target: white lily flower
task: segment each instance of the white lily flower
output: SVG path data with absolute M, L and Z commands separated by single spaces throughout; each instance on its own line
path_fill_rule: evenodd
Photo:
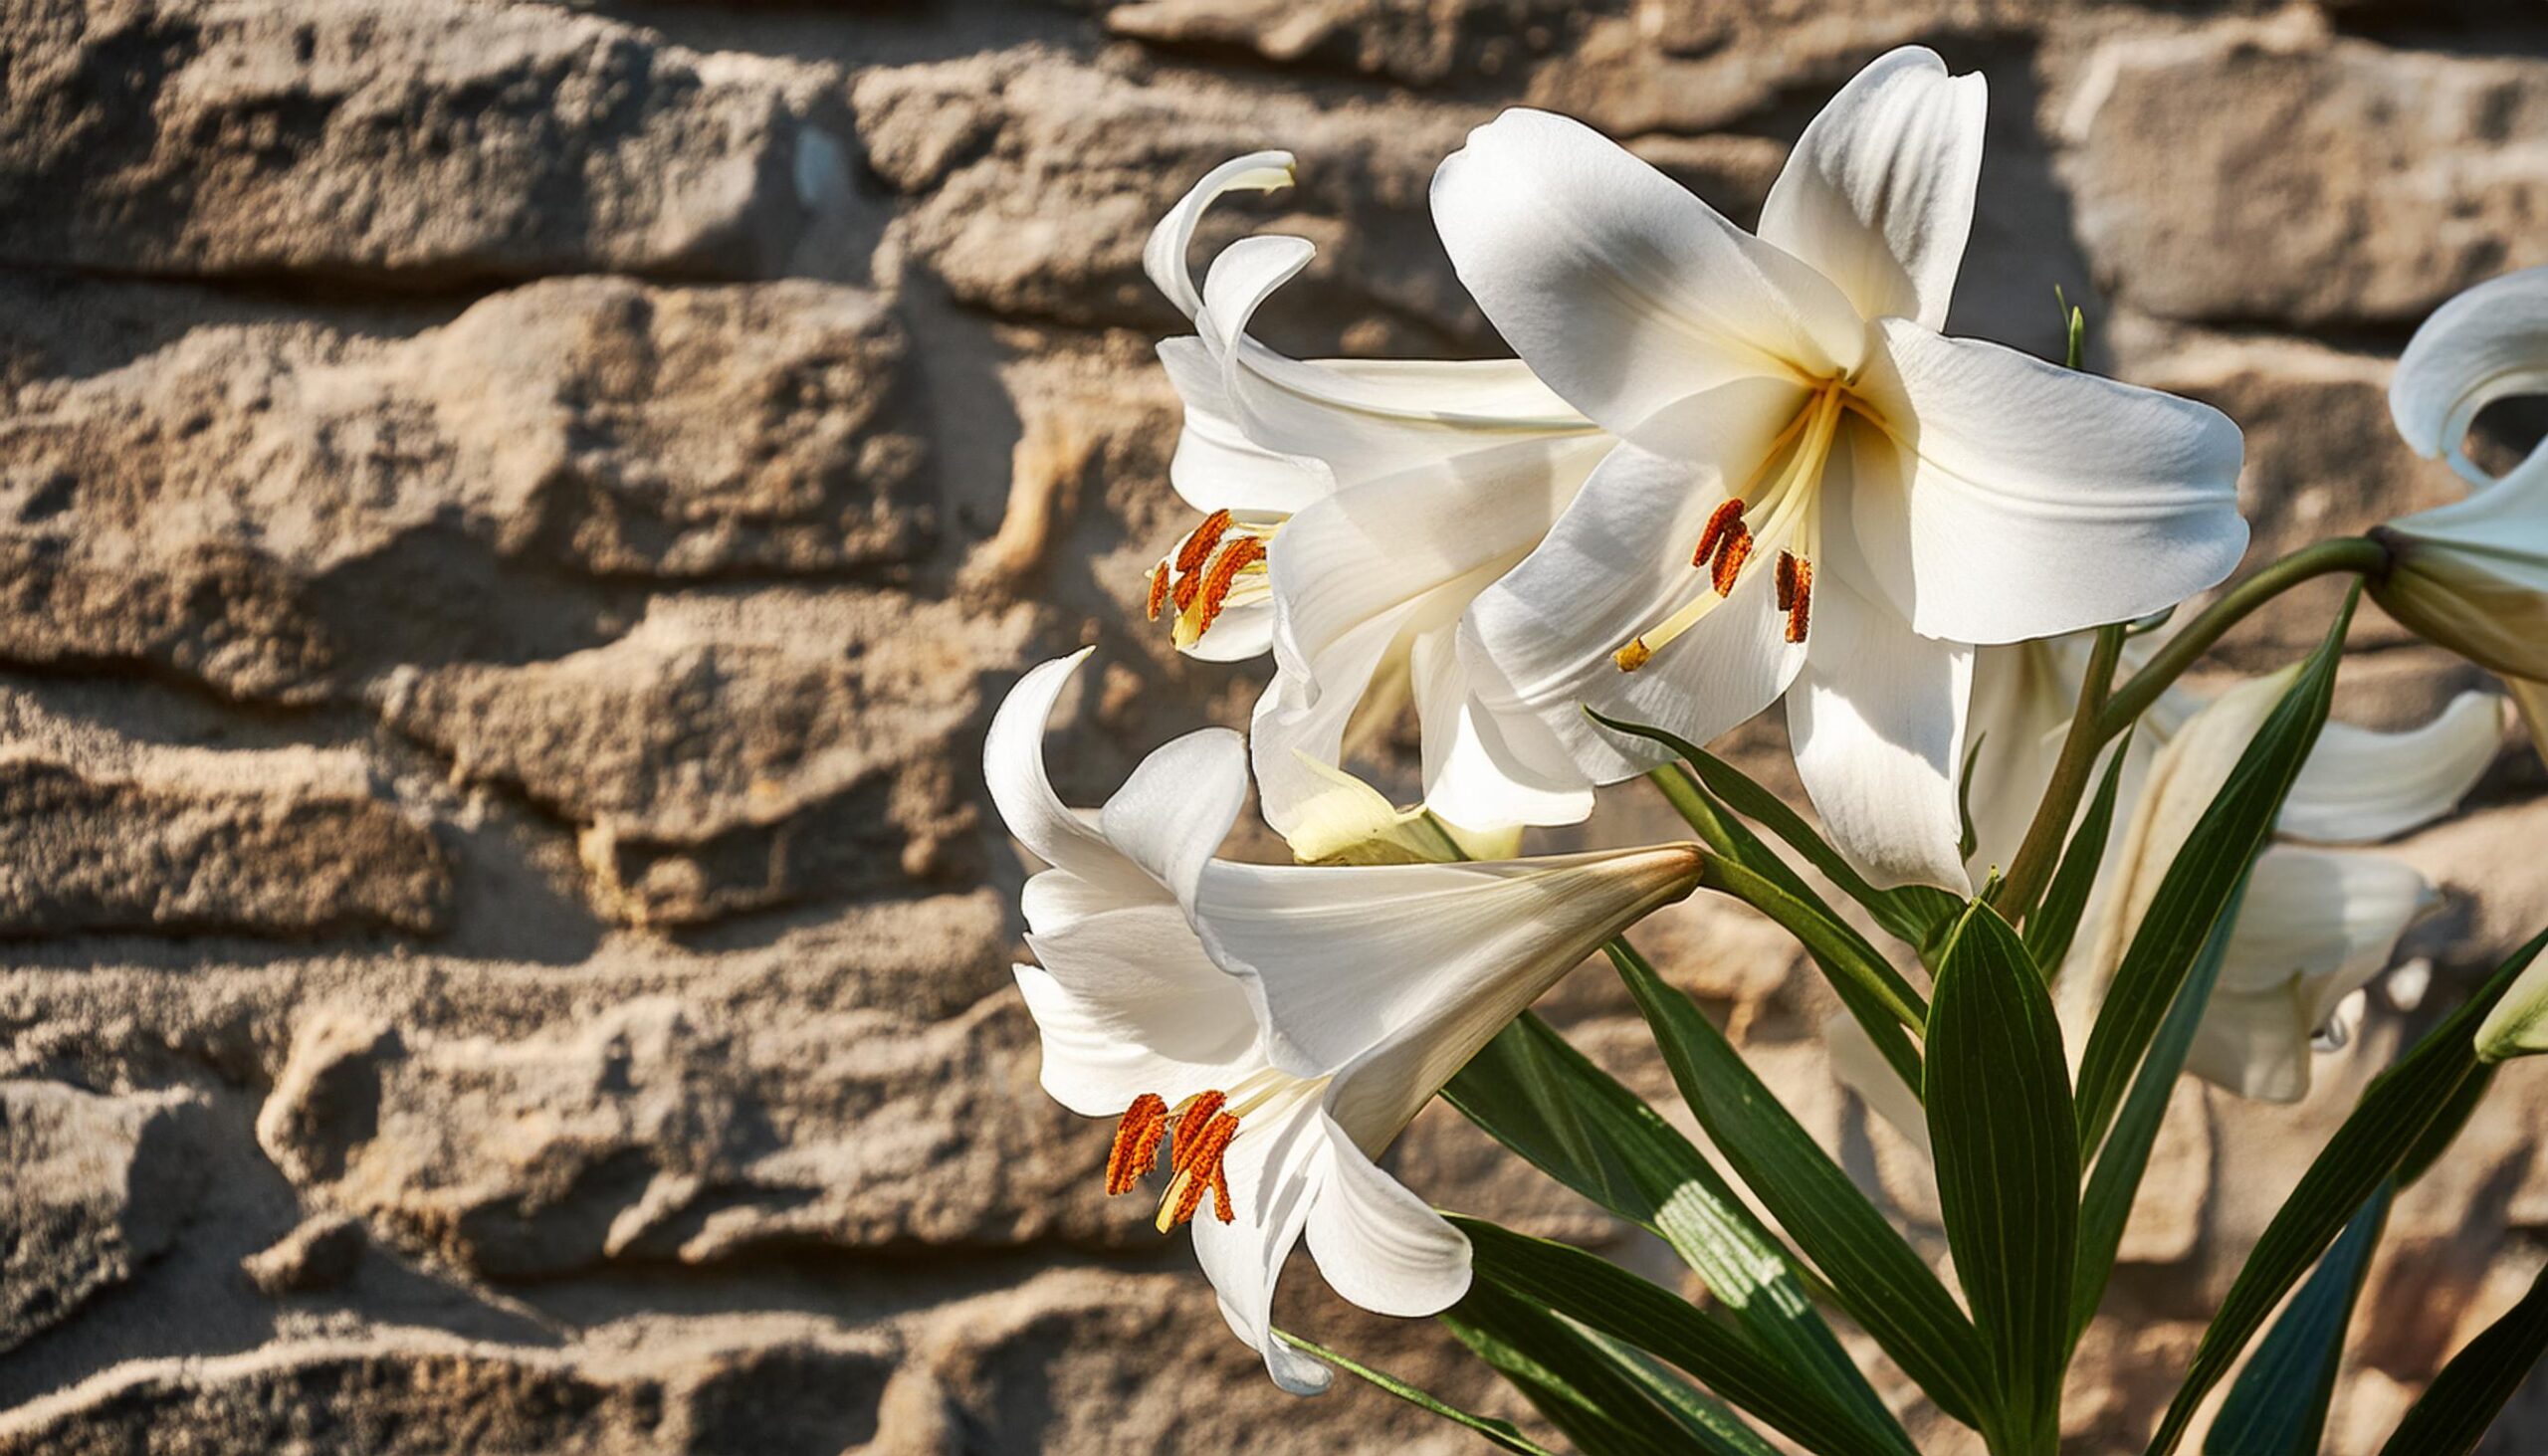
M 1031 670 L 1003 703 L 985 741 L 986 780 L 1009 830 L 1050 867 L 1024 889 L 1027 941 L 1041 964 L 1014 971 L 1042 1037 L 1044 1090 L 1078 1114 L 1122 1118 L 1107 1173 L 1110 1192 L 1130 1191 L 1173 1140 L 1159 1228 L 1192 1220 L 1196 1252 L 1228 1322 L 1285 1389 L 1308 1394 L 1328 1384 L 1329 1370 L 1268 1333 L 1273 1289 L 1286 1258 L 1304 1235 L 1328 1283 L 1344 1298 L 1382 1315 L 1429 1316 L 1458 1301 L 1470 1282 L 1468 1241 L 1373 1160 L 1484 1043 L 1610 936 L 1695 887 L 1701 860 L 1691 845 L 1527 860 L 1351 868 L 1242 865 L 1214 859 L 1247 794 L 1246 752 L 1236 734 L 1215 728 L 1187 734 L 1151 753 L 1101 811 L 1075 811 L 1059 802 L 1044 771 L 1041 740 L 1053 706 L 1087 652 Z
M 2479 284 L 2443 305 L 2419 328 L 2400 361 L 2389 395 L 2394 423 L 2412 449 L 2429 458 L 2443 458 L 2473 489 L 2460 501 L 2391 521 L 2372 533 L 2392 550 L 2391 570 L 2371 587 L 2375 600 L 2410 629 L 2507 678 L 2544 754 L 2548 754 L 2548 441 L 2501 478 L 2490 474 L 2465 456 L 2466 433 L 2482 409 L 2501 398 L 2548 394 L 2548 268 L 2535 268 Z
M 1876 880 L 1964 885 L 1956 791 L 1974 644 L 2017 642 L 2143 615 L 2222 580 L 2247 539 L 2233 498 L 2242 445 L 2236 427 L 2213 409 L 1940 333 L 1971 222 L 1985 125 L 1982 79 L 1950 77 L 1932 52 L 1906 47 L 1871 63 L 1805 131 L 1751 236 L 1621 148 L 1568 118 L 1516 109 L 1478 130 L 1434 177 L 1434 217 L 1462 281 L 1526 363 L 1579 410 L 1628 443 L 1601 463 L 1537 552 L 1477 597 L 1460 638 L 1479 697 L 1499 718 L 1535 710 L 1584 773 L 1603 783 L 1643 771 L 1660 751 L 1604 733 L 1577 713 L 1582 703 L 1703 742 L 1786 696 L 1801 776 L 1833 839 Z
M 2432 722 L 2406 732 L 2382 732 L 2339 722 L 2326 724 L 2276 821 L 2280 840 L 2259 856 L 2186 1070 L 2242 1097 L 2288 1102 L 2306 1096 L 2313 1047 L 2350 997 L 2388 968 L 2402 935 L 2435 903 L 2435 891 L 2415 868 L 2388 856 L 2326 851 L 2288 841 L 2359 845 L 2395 837 L 2448 813 L 2485 772 L 2501 745 L 2506 713 L 2500 697 L 2474 692 L 2458 695 Z M 2241 685 L 2214 700 L 2174 686 L 2143 716 L 2119 777 L 2117 818 L 2078 934 L 2057 975 L 2054 995 L 2074 1064 L 2122 956 L 2170 863 L 2292 678 L 2288 671 Z M 1979 652 L 1972 728 L 1975 878 L 2013 858 L 2048 781 L 2090 656 L 2085 635 Z M 1835 1075 L 1924 1150 L 1927 1139 L 1917 1104 L 1852 1020 L 1836 1016 L 1824 1027 Z M 2127 670 L 2155 648 L 2148 638 L 2127 646 Z
M 1250 731 L 1263 813 L 1287 836 L 1300 827 L 1306 803 L 1329 787 L 1317 768 L 1341 764 L 1349 719 L 1405 686 L 1417 710 L 1426 805 L 1438 816 L 1470 828 L 1578 822 L 1591 811 L 1591 792 L 1532 717 L 1499 724 L 1476 702 L 1455 645 L 1456 622 L 1475 593 L 1531 550 L 1613 441 L 1540 383 L 1520 361 L 1292 360 L 1247 332 L 1256 310 L 1315 255 L 1301 237 L 1255 236 L 1223 251 L 1198 290 L 1185 270 L 1191 236 L 1208 205 L 1226 191 L 1288 186 L 1294 158 L 1281 151 L 1242 156 L 1209 173 L 1155 229 L 1145 254 L 1151 279 L 1196 322 L 1197 334 L 1165 342 L 1159 351 L 1186 408 L 1171 481 L 1204 520 L 1153 570 L 1151 615 L 1170 613 L 1178 648 L 1198 657 L 1229 661 L 1273 650 L 1278 668 Z

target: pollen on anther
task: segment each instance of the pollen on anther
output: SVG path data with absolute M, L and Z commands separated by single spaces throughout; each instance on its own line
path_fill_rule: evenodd
M 1217 618 L 1240 571 L 1264 558 L 1266 548 L 1258 537 L 1242 535 L 1228 544 L 1213 561 L 1203 580 L 1199 616 L 1194 629 L 1198 639 L 1206 632 Z
M 1812 574 L 1811 562 L 1804 558 L 1782 554 L 1779 607 L 1787 613 L 1786 642 L 1799 645 L 1806 640 L 1809 630 Z
M 1745 502 L 1738 497 L 1723 501 L 1710 516 L 1690 562 L 1695 569 L 1706 567 L 1729 531 L 1742 525 L 1745 514 Z
M 1171 573 L 1168 563 L 1164 560 L 1154 570 L 1150 579 L 1147 607 L 1149 621 L 1156 621 L 1160 618 L 1168 594 Z
M 1202 1127 L 1190 1155 L 1181 1153 L 1182 1165 L 1171 1189 L 1167 1221 L 1169 1226 L 1190 1220 L 1207 1190 L 1214 1194 L 1216 1215 L 1226 1222 L 1235 1217 L 1228 1200 L 1222 1155 L 1239 1129 L 1239 1119 L 1225 1113 L 1217 1115 Z
M 1184 1172 L 1202 1145 L 1201 1135 L 1225 1106 L 1226 1094 L 1216 1090 L 1207 1090 L 1197 1094 L 1174 1111 L 1176 1135 L 1170 1162 L 1171 1171 Z
M 1717 555 L 1712 576 L 1712 584 L 1720 597 L 1730 596 L 1754 544 L 1754 537 L 1739 521 Z
M 1175 556 L 1175 570 L 1180 573 L 1192 572 L 1219 543 L 1231 522 L 1232 518 L 1230 510 L 1222 509 L 1209 514 L 1187 537 Z
M 1108 1161 L 1106 1176 L 1107 1192 L 1112 1196 L 1131 1190 L 1156 1164 L 1161 1140 L 1167 1131 L 1168 1107 L 1163 1097 L 1146 1093 L 1137 1098 L 1121 1119 Z

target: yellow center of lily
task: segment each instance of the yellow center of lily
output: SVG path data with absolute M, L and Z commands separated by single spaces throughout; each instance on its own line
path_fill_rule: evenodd
M 1814 555 L 1818 555 L 1821 483 L 1844 413 L 1853 411 L 1873 421 L 1874 414 L 1841 377 L 1815 382 L 1805 402 L 1766 450 L 1756 471 L 1711 514 L 1693 554 L 1691 566 L 1708 574 L 1705 588 L 1677 610 L 1615 651 L 1613 658 L 1621 672 L 1634 672 L 1729 598 L 1745 573 L 1774 558 L 1776 606 L 1785 617 L 1784 636 L 1789 643 L 1804 643 L 1810 628 Z

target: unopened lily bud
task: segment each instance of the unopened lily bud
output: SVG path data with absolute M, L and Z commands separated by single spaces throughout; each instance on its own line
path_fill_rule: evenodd
M 2522 522 L 2504 520 L 2501 545 L 2471 540 L 2471 534 L 2482 534 L 2482 523 L 2459 520 L 2447 533 L 2424 534 L 2413 529 L 2418 517 L 2372 532 L 2391 553 L 2391 569 L 2371 587 L 2375 600 L 2401 623 L 2425 638 L 2507 678 L 2548 681 L 2548 554 L 2521 550 Z M 2446 510 L 2463 519 L 2487 497 L 2483 494 Z

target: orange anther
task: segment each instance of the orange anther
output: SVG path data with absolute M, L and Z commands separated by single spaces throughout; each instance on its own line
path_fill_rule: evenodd
M 1713 584 L 1720 597 L 1730 596 L 1754 543 L 1754 538 L 1748 529 L 1739 521 L 1733 525 L 1716 558 L 1712 578 Z
M 1743 500 L 1738 497 L 1729 499 L 1720 504 L 1710 516 L 1692 558 L 1692 567 L 1697 568 L 1706 567 L 1729 531 L 1742 526 L 1746 508 Z
M 1810 561 L 1782 552 L 1778 606 L 1788 614 L 1785 638 L 1791 645 L 1805 642 L 1809 630 L 1812 572 Z
M 1252 536 L 1243 535 L 1228 543 L 1214 559 L 1203 583 L 1199 616 L 1195 626 L 1195 635 L 1199 639 L 1216 620 L 1240 571 L 1264 558 L 1266 553 L 1262 539 Z
M 1163 561 L 1155 568 L 1150 581 L 1147 607 L 1149 620 L 1157 621 L 1161 615 L 1168 597 L 1170 581 L 1170 570 L 1168 562 Z
M 1186 538 L 1177 553 L 1174 562 L 1175 569 L 1179 574 L 1194 571 L 1219 543 L 1233 519 L 1229 510 L 1222 509 L 1209 513 Z
M 1156 1164 L 1160 1143 L 1167 1130 L 1168 1106 L 1161 1096 L 1146 1093 L 1137 1098 L 1121 1119 L 1108 1161 L 1106 1176 L 1107 1192 L 1112 1196 L 1131 1190 Z

